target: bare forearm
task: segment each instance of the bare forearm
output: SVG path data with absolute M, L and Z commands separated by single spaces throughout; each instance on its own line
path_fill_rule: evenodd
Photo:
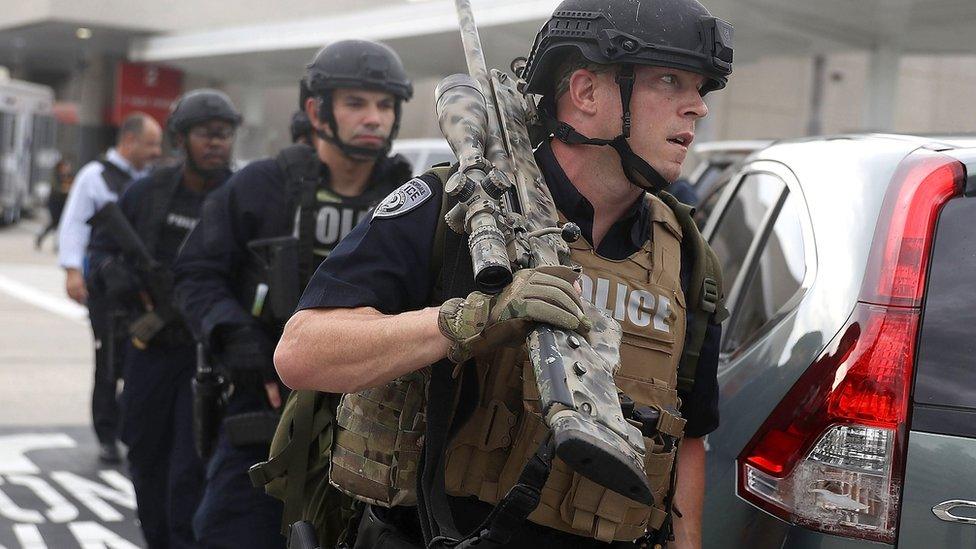
M 675 547 L 679 549 L 697 549 L 701 547 L 701 529 L 705 482 L 705 452 L 703 438 L 687 438 L 680 443 L 675 498 L 675 503 L 682 517 L 674 516 Z
M 394 315 L 385 315 L 372 308 L 307 310 L 298 312 L 288 322 L 275 354 L 275 364 L 284 382 L 295 389 L 309 389 L 340 393 L 355 392 L 365 388 L 378 386 L 444 358 L 450 346 L 449 340 L 442 335 L 437 326 L 438 308 L 430 308 Z

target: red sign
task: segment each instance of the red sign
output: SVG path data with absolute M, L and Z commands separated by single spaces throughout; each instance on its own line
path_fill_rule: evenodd
M 123 62 L 117 63 L 114 100 L 109 119 L 110 125 L 119 126 L 126 116 L 135 111 L 141 111 L 151 116 L 164 127 L 172 102 L 178 98 L 182 92 L 183 82 L 183 74 L 180 70 L 164 66 L 140 63 Z

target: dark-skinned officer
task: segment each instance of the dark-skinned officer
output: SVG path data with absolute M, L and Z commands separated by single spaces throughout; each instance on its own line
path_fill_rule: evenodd
M 404 158 L 387 156 L 399 125 L 401 104 L 412 96 L 412 86 L 396 53 L 387 46 L 370 41 L 346 40 L 324 47 L 307 67 L 301 90 L 302 106 L 314 129 L 314 147 L 293 144 L 274 158 L 256 161 L 235 174 L 227 185 L 208 199 L 200 222 L 187 241 L 176 266 L 178 297 L 197 337 L 210 351 L 218 367 L 226 371 L 233 386 L 208 470 L 206 491 L 194 524 L 202 546 L 240 549 L 283 547 L 281 504 L 250 484 L 248 468 L 268 457 L 270 438 L 277 418 L 269 412 L 280 407 L 283 400 L 272 361 L 273 348 L 312 270 L 386 194 L 409 178 L 412 170 Z
M 123 252 L 111 227 L 96 226 L 90 248 L 96 283 L 103 285 L 105 292 L 135 310 L 128 330 L 134 335 L 124 355 L 124 387 L 120 400 L 122 423 L 121 439 L 128 445 L 128 460 L 136 496 L 141 527 L 149 548 L 196 548 L 191 521 L 202 495 L 204 482 L 204 465 L 193 449 L 191 383 L 195 362 L 195 342 L 172 301 L 172 264 L 185 237 L 196 224 L 205 196 L 228 178 L 235 131 L 242 118 L 227 96 L 218 90 L 200 89 L 186 93 L 174 104 L 167 122 L 170 138 L 184 158 L 178 167 L 162 168 L 132 184 L 118 202 L 119 207 L 158 264 L 149 272 L 139 259 Z M 150 336 L 145 331 L 155 318 L 165 325 Z M 166 302 L 148 303 L 147 286 L 152 285 L 155 297 Z

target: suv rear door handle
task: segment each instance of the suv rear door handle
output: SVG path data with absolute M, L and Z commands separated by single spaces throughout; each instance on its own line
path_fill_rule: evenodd
M 961 507 L 976 511 L 976 501 L 958 500 L 949 500 L 938 504 L 931 509 L 934 515 L 941 520 L 948 522 L 952 522 L 976 525 L 976 518 L 960 516 L 952 514 L 950 510 Z

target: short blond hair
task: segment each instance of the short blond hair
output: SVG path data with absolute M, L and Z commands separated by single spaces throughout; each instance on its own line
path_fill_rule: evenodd
M 578 50 L 574 50 L 559 63 L 555 72 L 556 81 L 554 99 L 558 99 L 568 91 L 571 76 L 576 70 L 584 69 L 596 74 L 606 73 L 614 70 L 616 65 L 603 64 L 593 62 L 587 59 Z

